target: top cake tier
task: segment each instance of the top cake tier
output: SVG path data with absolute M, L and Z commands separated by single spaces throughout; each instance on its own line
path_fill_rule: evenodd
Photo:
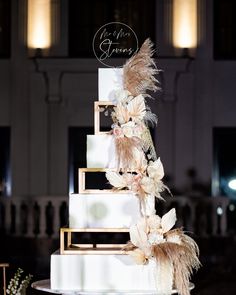
M 98 97 L 99 101 L 109 101 L 113 102 L 115 99 L 115 92 L 118 90 L 123 90 L 123 68 L 99 68 L 98 73 Z

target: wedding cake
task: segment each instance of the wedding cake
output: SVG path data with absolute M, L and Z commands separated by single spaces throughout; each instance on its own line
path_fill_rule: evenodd
M 99 69 L 99 100 L 94 103 L 95 135 L 87 135 L 87 168 L 79 168 L 79 194 L 69 195 L 69 228 L 61 228 L 60 237 L 60 249 L 51 255 L 51 289 L 64 291 L 97 292 L 135 292 L 171 294 L 175 288 L 180 295 L 189 295 L 189 278 L 193 268 L 199 268 L 198 248 L 195 242 L 180 229 L 172 229 L 176 221 L 175 208 L 171 210 L 161 217 L 156 215 L 155 200 L 162 200 L 161 192 L 169 189 L 163 184 L 164 171 L 161 160 L 156 155 L 147 123 L 156 123 L 156 117 L 151 111 L 146 102 L 148 96 L 147 91 L 157 91 L 157 81 L 155 77 L 158 71 L 152 58 L 153 51 L 151 43 L 148 38 L 138 52 L 126 62 L 123 68 L 117 69 L 113 68 Z M 128 233 L 131 239 L 124 244 L 105 244 L 99 243 L 83 244 L 74 242 L 74 236 L 83 233 Z M 87 176 L 103 172 L 110 187 L 102 189 L 87 186 Z M 100 117 L 102 113 L 110 117 L 112 121 L 111 131 L 105 132 L 100 129 Z

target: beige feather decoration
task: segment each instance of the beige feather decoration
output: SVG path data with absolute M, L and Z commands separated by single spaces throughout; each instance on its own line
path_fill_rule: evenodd
M 200 263 L 197 256 L 193 249 L 188 247 L 188 245 L 184 244 L 179 245 L 175 243 L 166 242 L 166 243 L 155 245 L 155 248 L 161 249 L 164 253 L 166 258 L 170 260 L 173 265 L 174 271 L 174 284 L 179 294 L 184 295 L 190 295 L 189 288 L 189 279 L 193 269 L 199 269 Z M 155 257 L 159 260 L 161 258 L 158 256 Z M 154 255 L 157 253 L 155 251 Z
M 116 153 L 118 164 L 118 169 L 120 169 L 120 168 L 125 171 L 129 170 L 135 162 L 135 154 L 134 150 L 136 149 L 141 151 L 141 146 L 142 146 L 140 138 L 134 136 L 132 137 L 116 137 L 115 140 Z
M 150 39 L 146 39 L 138 52 L 127 61 L 123 68 L 123 81 L 124 89 L 128 90 L 132 94 L 130 95 L 136 96 L 140 94 L 146 95 L 147 90 L 155 91 L 159 88 L 155 85 L 159 82 L 155 77 L 158 72 L 153 58 L 152 57 L 154 51 L 153 48 L 153 44 Z
M 156 275 L 156 289 L 158 294 L 169 295 L 172 293 L 173 281 L 173 271 L 174 273 L 173 265 L 171 261 L 165 254 L 160 247 L 156 246 L 153 246 L 153 250 L 152 254 L 156 259 L 157 268 Z

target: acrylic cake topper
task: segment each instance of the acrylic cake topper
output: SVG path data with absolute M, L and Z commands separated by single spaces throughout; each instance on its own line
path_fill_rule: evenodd
M 135 33 L 131 27 L 126 24 L 119 22 L 111 22 L 104 25 L 98 29 L 94 36 L 92 46 L 93 44 L 93 50 L 94 54 L 98 61 L 107 67 L 114 67 L 123 66 L 117 64 L 119 61 L 113 59 L 118 57 L 129 58 L 138 51 L 138 39 Z

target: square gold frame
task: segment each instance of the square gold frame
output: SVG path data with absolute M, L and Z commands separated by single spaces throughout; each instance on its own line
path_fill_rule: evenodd
M 100 128 L 100 107 L 109 106 L 115 106 L 112 102 L 108 101 L 95 101 L 94 104 L 94 134 L 97 135 L 102 134 L 106 134 L 110 132 L 105 131 L 101 131 Z
M 79 184 L 78 186 L 79 190 L 79 194 L 92 194 L 90 193 L 103 194 L 114 193 L 114 190 L 112 189 L 86 189 L 85 184 L 85 174 L 88 173 L 106 172 L 109 171 L 116 171 L 115 169 L 111 169 L 93 168 L 79 168 L 78 173 L 78 178 Z M 123 189 L 125 190 L 118 190 L 115 192 L 119 193 L 123 193 L 123 194 L 131 192 L 129 191 L 131 190 L 127 190 Z
M 81 228 L 77 229 L 73 228 L 61 228 L 60 231 L 60 254 L 116 254 L 125 254 L 125 252 L 122 248 L 126 245 L 124 244 L 73 244 L 72 241 L 72 234 L 77 233 L 100 233 L 105 233 L 103 232 L 110 233 L 128 233 L 130 229 L 126 228 Z

